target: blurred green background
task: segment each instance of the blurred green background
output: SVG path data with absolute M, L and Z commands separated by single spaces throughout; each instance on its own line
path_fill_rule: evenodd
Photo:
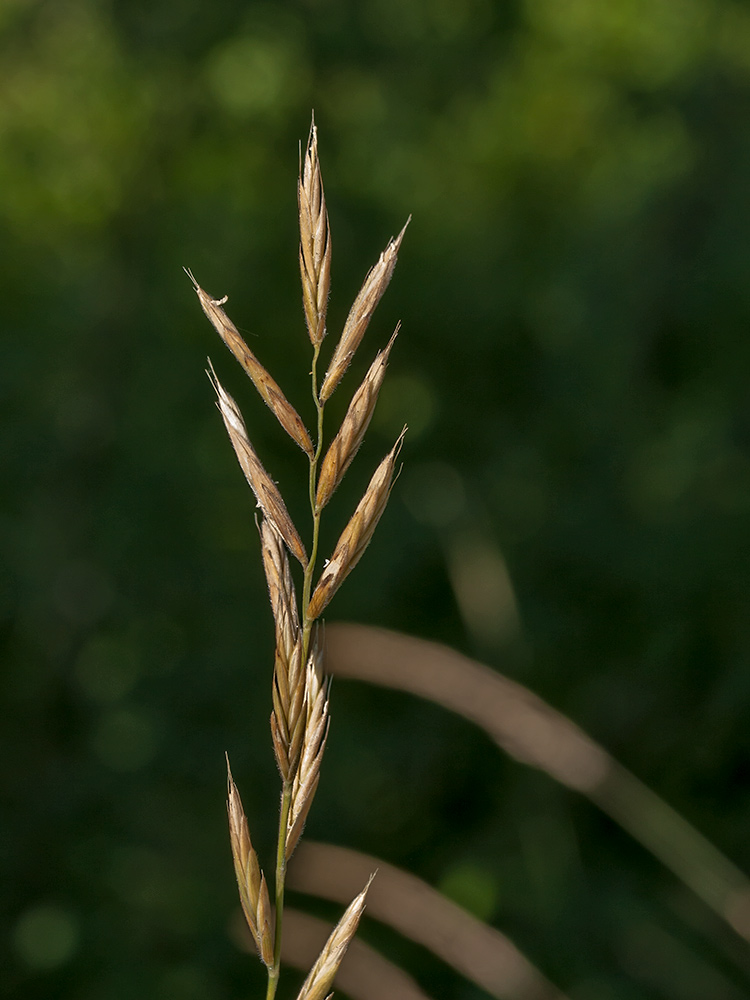
M 4 0 L 0 6 L 0 298 L 2 305 L 2 753 L 2 996 L 33 1000 L 231 1000 L 262 995 L 260 965 L 237 950 L 227 929 L 237 902 L 225 825 L 223 752 L 229 750 L 262 862 L 270 866 L 279 789 L 268 734 L 273 637 L 249 492 L 235 463 L 203 371 L 208 353 L 243 409 L 254 444 L 304 524 L 305 459 L 280 431 L 202 315 L 182 265 L 213 295 L 229 294 L 228 313 L 307 420 L 309 350 L 298 289 L 295 185 L 299 151 L 314 107 L 333 238 L 331 341 L 375 257 L 413 212 L 394 278 L 347 381 L 330 405 L 333 426 L 364 367 L 402 319 L 376 421 L 328 516 L 327 552 L 379 459 L 407 421 L 404 470 L 372 548 L 329 609 L 329 618 L 374 623 L 450 644 L 520 681 L 576 721 L 746 870 L 750 868 L 750 615 L 750 337 L 750 5 L 742 0 L 306 0 L 258 3 L 236 0 Z M 506 758 L 472 726 L 416 699 L 341 681 L 334 687 L 332 732 L 309 834 L 373 853 L 420 875 L 505 932 L 574 1000 L 729 999 L 750 996 L 749 949 L 648 854 L 585 801 Z M 364 924 L 362 934 L 411 971 L 434 998 L 484 997 L 417 947 Z M 507 608 L 472 618 L 470 582 L 478 552 L 507 574 Z

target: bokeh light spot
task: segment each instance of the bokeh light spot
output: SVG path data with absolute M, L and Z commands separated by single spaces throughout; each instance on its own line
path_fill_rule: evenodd
M 487 869 L 474 862 L 466 861 L 458 863 L 446 871 L 440 881 L 438 888 L 448 897 L 482 920 L 490 920 L 495 910 L 498 898 L 498 887 L 492 874 Z
M 404 500 L 409 510 L 417 520 L 437 528 L 445 527 L 458 518 L 464 510 L 466 502 L 465 490 L 462 478 L 452 466 L 442 462 L 430 462 L 416 465 L 412 470 L 406 472 L 405 487 L 403 492 Z
M 390 376 L 389 372 L 389 378 L 382 387 L 374 417 L 374 424 L 389 437 L 397 435 L 406 423 L 409 429 L 409 439 L 413 440 L 424 433 L 433 422 L 437 409 L 437 404 L 434 393 L 425 380 L 415 375 L 407 374 Z
M 217 984 L 211 981 L 206 973 L 200 968 L 190 965 L 184 965 L 168 971 L 162 976 L 157 986 L 157 997 L 161 1000 L 212 1000 L 217 995 L 218 989 Z
M 124 772 L 136 771 L 147 764 L 153 757 L 156 750 L 157 738 L 153 723 L 142 713 L 131 709 L 122 709 L 106 713 L 101 720 L 95 732 L 92 740 L 94 752 L 105 765 L 115 771 Z
M 69 910 L 53 905 L 40 905 L 27 910 L 18 920 L 13 933 L 13 944 L 18 955 L 27 966 L 40 971 L 61 966 L 69 960 L 77 948 L 79 937 L 79 928 L 77 918 Z
M 84 560 L 74 560 L 63 565 L 53 580 L 52 589 L 52 600 L 57 611 L 68 621 L 74 624 L 88 625 L 100 619 L 109 609 L 115 599 L 114 588 L 109 578 L 99 566 Z
M 302 53 L 297 51 L 288 38 L 245 36 L 228 42 L 214 54 L 207 67 L 208 82 L 218 101 L 231 112 L 241 115 L 272 112 L 276 113 L 289 105 L 298 93 L 305 89 L 306 72 Z
M 113 636 L 100 635 L 93 638 L 84 646 L 76 662 L 74 671 L 77 682 L 84 693 L 93 700 L 101 702 L 114 702 L 126 695 L 132 688 L 140 672 L 140 668 L 136 652 L 126 640 Z

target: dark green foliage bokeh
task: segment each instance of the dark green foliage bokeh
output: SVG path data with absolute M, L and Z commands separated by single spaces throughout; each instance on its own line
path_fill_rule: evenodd
M 750 7 L 740 0 L 306 0 L 258 3 L 235 0 L 6 0 L 0 13 L 0 291 L 2 306 L 2 731 L 2 995 L 30 1000 L 237 1000 L 264 992 L 259 964 L 237 951 L 228 929 L 236 903 L 224 816 L 224 750 L 229 751 L 262 862 L 270 866 L 279 789 L 268 736 L 273 637 L 249 493 L 236 466 L 203 372 L 207 353 L 243 409 L 252 438 L 300 525 L 305 523 L 305 459 L 280 431 L 202 315 L 182 265 L 213 295 L 230 294 L 228 312 L 309 423 L 308 351 L 298 287 L 295 183 L 298 152 L 314 106 L 333 236 L 333 279 L 329 326 L 333 340 L 368 267 L 413 212 L 394 279 L 362 347 L 362 357 L 330 406 L 332 419 L 399 318 L 404 321 L 372 432 L 331 508 L 323 548 L 328 552 L 377 461 L 408 421 L 403 473 L 372 548 L 330 608 L 330 617 L 381 625 L 447 643 L 518 679 L 573 719 L 747 870 L 750 680 L 750 423 L 747 404 L 750 361 Z M 750 994 L 750 960 L 744 944 L 638 845 L 588 803 L 506 758 L 480 733 L 434 705 L 341 681 L 334 687 L 332 732 L 309 834 L 373 853 L 450 892 L 506 933 L 574 1000 L 737 999 Z M 455 595 L 450 554 L 466 532 L 506 560 L 522 631 L 495 643 L 468 628 Z M 482 996 L 417 948 L 366 924 L 362 935 L 405 964 L 436 999 Z

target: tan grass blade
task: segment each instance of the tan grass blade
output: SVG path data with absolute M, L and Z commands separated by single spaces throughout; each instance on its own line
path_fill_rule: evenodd
M 338 541 L 333 554 L 323 571 L 311 599 L 307 614 L 313 620 L 318 618 L 342 583 L 361 558 L 370 542 L 377 524 L 385 509 L 393 485 L 395 464 L 406 432 L 405 427 L 392 449 L 377 468 L 363 497 Z
M 326 627 L 326 663 L 329 673 L 403 690 L 439 703 L 483 728 L 504 751 L 523 763 L 541 769 L 566 786 L 585 795 L 624 828 L 746 940 L 750 941 L 750 879 L 667 803 L 626 770 L 580 728 L 525 687 L 447 647 L 386 630 L 339 624 Z
M 221 414 L 240 465 L 262 511 L 278 531 L 292 554 L 296 557 L 303 567 L 307 566 L 307 556 L 302 542 L 292 522 L 278 488 L 264 468 L 250 442 L 241 412 L 233 398 L 223 389 L 211 365 L 209 376 L 217 394 L 217 405 Z
M 217 300 L 208 295 L 199 285 L 190 271 L 185 269 L 188 276 L 192 282 L 204 312 L 214 327 L 254 384 L 259 394 L 288 434 L 309 457 L 313 457 L 314 452 L 309 434 L 295 409 L 288 401 L 279 386 L 250 350 L 234 325 L 228 317 L 222 307 L 226 297 Z
M 247 821 L 238 790 L 233 780 L 227 756 L 227 771 L 228 793 L 227 809 L 229 821 L 231 845 L 242 910 L 262 960 L 269 968 L 273 963 L 273 934 L 271 924 L 271 907 L 266 882 L 260 870 L 257 857 L 251 843 Z
M 328 939 L 300 991 L 297 1000 L 324 1000 L 328 995 L 334 979 L 348 947 L 356 931 L 365 906 L 365 899 L 375 874 L 371 874 L 365 887 L 349 905 L 341 919 Z
M 318 511 L 325 506 L 338 486 L 357 452 L 361 444 L 374 412 L 379 392 L 384 378 L 391 349 L 399 330 L 398 325 L 386 348 L 378 353 L 363 382 L 353 397 L 341 427 L 329 448 L 322 463 L 316 497 L 316 507 Z
M 564 996 L 518 949 L 504 934 L 479 920 L 414 875 L 373 857 L 334 845 L 305 841 L 299 848 L 289 872 L 287 885 L 296 891 L 310 894 L 332 901 L 345 903 L 372 870 L 379 872 L 368 894 L 368 916 L 384 923 L 426 948 L 469 980 L 499 1000 L 564 1000 Z
M 336 987 L 353 1000 L 430 1000 L 412 977 L 371 947 L 355 937 L 351 942 L 336 977 Z M 281 952 L 284 963 L 307 972 L 321 951 L 333 928 L 330 923 L 285 906 L 284 919 L 284 931 Z
M 305 316 L 311 342 L 315 347 L 322 342 L 326 332 L 325 326 L 327 306 L 330 288 L 331 244 L 329 225 L 318 155 L 317 130 L 313 121 L 304 159 L 300 166 L 300 175 L 298 183 L 298 198 L 300 237 L 299 257 Z
M 328 733 L 329 713 L 329 684 L 322 674 L 322 651 L 317 634 L 308 659 L 305 680 L 305 721 L 301 752 L 292 788 L 292 796 L 287 825 L 286 858 L 290 858 L 301 836 L 319 781 L 320 768 Z
M 411 218 L 410 217 L 396 239 L 391 239 L 377 262 L 368 274 L 350 310 L 340 339 L 335 350 L 320 390 L 320 398 L 323 403 L 331 396 L 350 364 L 353 356 L 363 337 L 376 307 L 389 284 L 397 259 L 398 252 L 404 235 Z

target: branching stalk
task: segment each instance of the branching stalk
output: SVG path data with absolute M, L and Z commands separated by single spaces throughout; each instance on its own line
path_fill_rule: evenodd
M 309 561 L 304 573 L 302 604 L 303 613 L 302 630 L 302 662 L 306 663 L 309 652 L 310 639 L 313 622 L 307 615 L 319 542 L 321 513 L 316 508 L 317 475 L 323 440 L 323 418 L 324 404 L 319 401 L 317 385 L 317 364 L 321 345 L 315 343 L 311 368 L 312 394 L 317 413 L 317 439 L 314 453 L 309 458 L 309 496 L 312 518 L 312 539 Z M 275 937 L 273 966 L 268 969 L 268 982 L 266 1000 L 274 1000 L 280 975 L 281 947 L 283 928 L 283 913 L 287 862 L 286 851 L 287 829 L 292 797 L 292 783 L 286 780 L 283 785 L 277 842 L 275 884 Z
M 312 538 L 309 558 L 279 489 L 252 446 L 240 409 L 219 381 L 211 365 L 210 376 L 218 397 L 217 403 L 237 458 L 262 512 L 260 531 L 263 562 L 275 624 L 276 637 L 271 734 L 282 783 L 275 875 L 275 917 L 272 921 L 268 887 L 252 845 L 238 790 L 228 769 L 230 838 L 243 913 L 268 975 L 266 1000 L 274 1000 L 280 978 L 284 903 L 287 863 L 301 835 L 317 787 L 328 730 L 328 683 L 324 675 L 323 648 L 312 630 L 318 618 L 367 547 L 390 494 L 402 436 L 377 469 L 322 572 L 315 583 L 322 510 L 341 481 L 364 436 L 374 410 L 395 335 L 376 358 L 351 401 L 343 423 L 323 458 L 323 418 L 325 405 L 345 374 L 391 277 L 405 228 L 386 248 L 368 275 L 351 309 L 325 375 L 318 385 L 318 359 L 326 331 L 327 302 L 330 289 L 331 241 L 317 149 L 317 133 L 314 123 L 300 167 L 298 190 L 300 238 L 300 269 L 305 319 L 313 351 L 311 377 L 317 428 L 315 447 L 302 420 L 275 381 L 249 349 L 223 308 L 227 298 L 213 299 L 187 271 L 205 314 L 228 346 L 277 420 L 308 457 Z M 297 1000 L 317 1000 L 327 994 L 364 908 L 366 887 L 347 909 L 305 981 Z M 298 605 L 288 557 L 290 553 L 303 568 L 302 599 Z

